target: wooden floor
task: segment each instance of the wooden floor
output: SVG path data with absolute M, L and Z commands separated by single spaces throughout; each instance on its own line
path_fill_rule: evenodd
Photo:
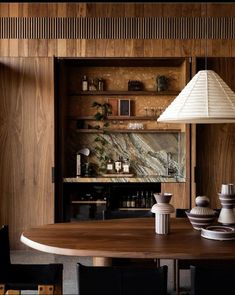
M 63 285 L 63 289 L 64 295 L 78 295 L 77 286 L 76 269 L 76 265 L 78 262 L 82 263 L 86 265 L 91 265 L 93 260 L 89 257 L 77 257 L 57 255 L 49 254 L 41 252 L 34 250 L 26 250 L 28 251 L 20 250 L 16 251 L 12 251 L 11 254 L 12 263 L 63 263 L 64 267 L 64 272 L 63 276 L 64 280 Z M 172 260 L 161 260 L 161 265 L 165 264 L 168 265 L 168 286 L 169 294 L 174 294 L 173 287 L 173 281 Z M 189 288 L 190 282 L 190 277 L 188 271 L 181 271 L 181 286 L 186 287 L 184 288 Z M 27 292 L 29 291 L 23 291 L 21 295 L 25 294 L 32 295 L 37 293 Z M 180 294 L 187 294 L 184 292 Z

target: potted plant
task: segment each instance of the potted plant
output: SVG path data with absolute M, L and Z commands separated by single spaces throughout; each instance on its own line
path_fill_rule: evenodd
M 99 122 L 102 122 L 102 125 L 98 124 L 92 127 L 93 128 L 99 130 L 97 129 L 104 128 L 108 128 L 109 126 L 109 122 L 105 120 L 107 120 L 107 116 L 111 114 L 112 114 L 112 107 L 109 103 L 105 102 L 106 103 L 100 103 L 96 101 L 95 100 L 92 104 L 92 108 L 96 108 L 97 112 L 94 115 L 95 120 Z M 106 166 L 109 159 L 107 155 L 107 150 L 105 147 L 108 143 L 108 142 L 102 134 L 97 134 L 94 141 L 96 144 L 94 149 L 100 164 L 98 169 L 100 173 L 106 171 Z M 105 130 L 105 133 L 107 133 L 107 130 Z

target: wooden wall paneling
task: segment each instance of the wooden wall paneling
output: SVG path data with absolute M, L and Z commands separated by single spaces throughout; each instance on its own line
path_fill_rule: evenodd
M 69 39 L 68 41 L 67 39 L 66 50 L 66 55 L 72 57 L 78 56 L 77 55 L 77 44 L 76 39 Z M 72 3 L 69 5 L 67 5 L 66 14 L 67 17 L 76 17 L 77 15 L 77 11 L 78 5 L 76 4 Z
M 29 54 L 29 44 L 28 39 L 18 39 L 18 51 L 19 57 L 27 57 Z M 28 15 L 28 4 L 26 3 L 23 5 L 19 5 L 19 17 L 27 17 Z
M 235 140 L 235 124 L 211 124 L 206 126 L 202 125 L 197 125 L 197 171 L 198 175 L 197 180 L 197 195 L 205 195 L 209 197 L 211 201 L 210 204 L 212 208 L 220 208 L 221 206 L 218 196 L 222 183 L 235 183 L 235 175 L 234 171 L 235 157 L 234 158 L 235 146 L 234 144 Z M 214 149 L 210 149 L 212 145 Z
M 76 56 L 79 57 L 85 57 L 86 55 L 86 40 L 82 39 L 79 39 L 75 42 L 77 42 L 77 49 Z
M 187 194 L 186 185 L 185 183 L 162 183 L 161 186 L 161 193 L 172 193 L 173 195 L 172 199 L 171 200 L 171 204 L 176 208 L 189 208 L 190 204 L 189 198 Z
M 159 39 L 157 40 L 149 39 L 145 39 L 144 42 L 144 55 L 145 57 L 152 56 L 162 56 L 162 43 L 163 41 Z M 160 4 L 156 6 L 156 4 L 150 3 L 146 4 L 144 4 L 144 13 L 145 17 L 150 17 L 154 15 L 154 16 L 158 17 L 162 16 L 162 5 Z
M 9 40 L 7 39 L 1 39 L 0 42 L 0 56 L 9 56 Z M 9 12 L 9 5 L 7 4 L 0 4 L 0 17 L 3 17 L 8 16 Z
M 136 57 L 143 57 L 144 55 L 144 49 L 143 51 L 144 45 L 144 40 L 142 39 L 136 39 L 135 41 L 134 39 L 133 46 L 133 55 Z
M 123 40 L 114 40 L 114 56 L 117 57 L 121 57 L 125 56 L 125 40 L 121 39 Z
M 144 15 L 147 17 L 151 17 L 156 16 L 154 17 L 161 16 L 163 15 L 163 5 L 161 4 L 160 3 L 156 5 L 156 3 L 147 3 L 145 4 L 144 5 L 144 9 L 143 7 Z
M 95 55 L 96 51 L 96 40 L 94 39 L 88 39 L 90 40 L 86 40 L 86 56 L 89 57 L 93 57 L 97 55 Z
M 48 39 L 47 42 L 47 51 L 48 57 L 52 57 L 57 55 L 57 40 L 55 39 Z M 48 6 L 48 17 L 57 17 L 57 12 L 58 6 L 57 4 L 49 3 Z
M 54 186 L 51 181 L 51 167 L 54 166 L 54 142 L 53 137 L 54 131 L 53 88 L 53 66 L 51 60 L 47 59 L 29 58 L 0 58 L 0 91 L 1 95 L 0 106 L 0 114 L 1 120 L 0 131 L 0 169 L 5 172 L 0 174 L 0 193 L 1 197 L 0 216 L 0 222 L 9 224 L 10 230 L 11 249 L 22 248 L 19 238 L 22 231 L 27 228 L 46 223 L 50 223 L 54 221 Z
M 211 206 L 220 208 L 221 206 L 218 198 L 218 194 L 222 183 L 235 183 L 235 174 L 234 170 L 235 154 L 235 144 L 234 146 L 235 138 L 235 124 L 205 124 L 203 125 L 197 125 L 196 136 L 197 143 L 196 150 L 197 154 L 196 155 L 197 176 L 196 191 L 197 195 L 202 194 L 207 195 L 211 200 Z M 212 69 L 216 71 L 229 86 L 234 90 L 235 88 L 235 79 L 233 74 L 233 70 L 235 65 L 235 58 L 208 58 L 208 69 Z
M 181 8 L 181 16 L 185 16 L 200 17 L 202 13 L 203 9 L 203 4 L 197 3 L 182 3 Z
M 29 56 L 35 56 L 44 57 L 48 56 L 48 40 L 46 39 L 38 39 L 34 40 L 29 40 Z M 47 17 L 48 15 L 48 5 L 46 4 L 29 4 L 28 10 L 29 14 L 29 15 L 33 15 L 39 17 Z
M 67 55 L 67 40 L 65 39 L 57 39 L 57 51 L 56 56 L 61 57 L 66 57 Z M 67 15 L 67 10 L 68 4 L 64 3 L 60 4 L 62 5 L 58 5 L 57 13 L 57 17 L 66 17 Z
M 18 47 L 18 40 L 16 39 L 10 39 L 9 42 L 9 55 L 15 57 L 19 56 Z M 10 3 L 9 6 L 9 17 L 18 17 L 19 15 L 19 5 L 15 3 Z

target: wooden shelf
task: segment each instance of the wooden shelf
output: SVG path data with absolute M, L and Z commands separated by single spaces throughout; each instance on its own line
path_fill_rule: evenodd
M 94 201 L 85 201 L 87 200 L 82 201 L 78 200 L 79 201 L 71 201 L 71 204 L 105 204 L 108 202 L 100 200 Z
M 148 211 L 152 208 L 148 208 L 134 207 L 129 207 L 131 208 L 127 207 L 129 208 L 124 207 L 117 209 L 120 211 L 138 211 L 136 210 L 143 211 Z
M 112 91 L 79 91 L 76 93 L 71 93 L 70 96 L 99 96 L 97 95 L 104 96 L 128 96 L 161 96 L 165 95 L 170 96 L 175 96 L 179 94 L 179 91 L 156 91 L 120 91 L 114 90 Z
M 141 120 L 148 121 L 157 120 L 158 116 L 108 116 L 108 118 L 104 121 L 116 121 L 133 120 Z M 79 117 L 75 116 L 69 116 L 68 119 L 73 120 L 81 120 L 98 121 L 93 117 L 95 116 L 83 116 Z
M 162 133 L 169 132 L 171 133 L 178 132 L 176 133 L 181 132 L 181 129 L 110 129 L 106 130 L 98 129 L 77 129 L 76 131 L 79 133 Z

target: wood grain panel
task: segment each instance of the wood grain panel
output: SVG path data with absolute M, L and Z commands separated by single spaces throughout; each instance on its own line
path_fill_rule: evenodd
M 162 183 L 161 186 L 161 192 L 164 193 L 168 192 L 173 194 L 173 196 L 170 203 L 176 208 L 189 208 L 190 204 L 190 200 L 189 197 L 186 192 L 186 184 L 184 183 Z
M 11 245 L 13 249 L 22 247 L 19 238 L 21 231 L 29 227 L 54 221 L 54 187 L 51 181 L 51 168 L 54 164 L 54 151 L 53 128 L 54 124 L 53 109 L 53 65 L 51 60 L 47 59 L 25 58 L 0 58 L 0 92 L 1 96 L 0 105 L 0 171 L 0 193 L 1 197 L 0 216 L 0 222 L 9 224 Z
M 0 16 L 9 17 L 9 16 L 30 17 L 72 17 L 135 17 L 157 17 L 161 16 L 168 17 L 204 17 L 208 15 L 212 17 L 233 17 L 235 14 L 235 4 L 229 3 L 224 4 L 212 3 L 208 4 L 207 10 L 205 4 L 195 3 L 196 4 L 180 3 L 148 3 L 144 4 L 140 3 L 116 3 L 111 5 L 110 3 L 62 3 L 48 4 L 38 3 L 34 4 L 22 3 L 6 4 L 0 3 Z M 68 42 L 65 40 L 36 40 L 36 42 L 29 39 L 18 39 L 12 40 L 0 39 L 0 56 L 73 56 L 83 56 L 87 55 L 99 56 L 103 56 L 104 52 L 100 43 L 97 43 L 99 47 L 97 51 L 90 47 L 90 40 L 79 40 Z M 144 40 L 144 44 L 139 46 L 138 43 L 127 41 L 127 47 L 123 46 L 123 40 L 118 40 L 115 43 L 115 52 L 113 52 L 113 42 L 110 40 L 104 42 L 105 54 L 112 57 L 117 51 L 117 56 L 153 56 L 186 56 L 201 56 L 205 55 L 205 43 L 193 40 L 162 40 L 153 40 Z M 208 40 L 208 55 L 219 56 L 235 56 L 235 52 L 232 40 Z
M 210 124 L 206 125 L 197 125 L 197 135 L 196 156 L 197 174 L 196 191 L 197 195 L 207 195 L 211 200 L 211 206 L 214 208 L 220 208 L 221 206 L 218 196 L 222 183 L 235 183 L 235 172 L 234 168 L 235 162 L 235 124 Z M 233 72 L 235 65 L 235 58 L 221 58 L 217 59 L 213 58 L 208 58 L 208 69 L 214 69 L 230 87 L 235 91 L 235 80 Z M 198 68 L 203 67 L 203 60 L 201 60 L 201 64 L 198 60 Z

